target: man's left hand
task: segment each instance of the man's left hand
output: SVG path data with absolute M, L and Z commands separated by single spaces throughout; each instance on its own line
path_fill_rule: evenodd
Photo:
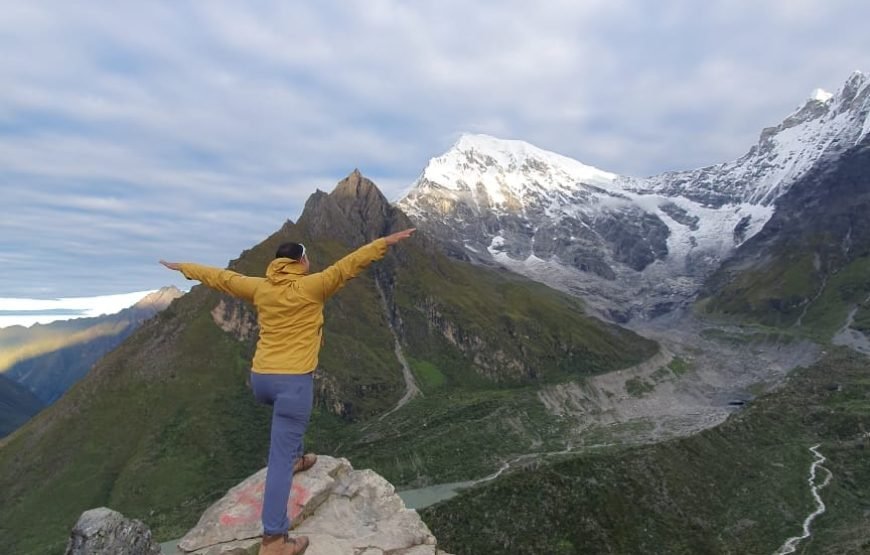
M 164 260 L 160 260 L 159 263 L 172 270 L 180 271 L 181 269 L 181 265 L 180 263 L 172 262 L 168 262 Z

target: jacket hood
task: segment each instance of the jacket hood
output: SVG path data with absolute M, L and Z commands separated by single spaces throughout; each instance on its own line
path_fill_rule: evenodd
M 266 277 L 269 282 L 275 284 L 287 283 L 293 281 L 306 274 L 304 266 L 298 261 L 288 258 L 277 258 L 270 263 L 266 271 Z

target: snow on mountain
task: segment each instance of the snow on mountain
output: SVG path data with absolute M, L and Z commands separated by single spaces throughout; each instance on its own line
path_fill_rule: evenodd
M 719 206 L 730 203 L 744 201 L 756 204 L 770 204 L 786 191 L 789 185 L 804 175 L 819 162 L 838 157 L 842 152 L 858 143 L 870 129 L 870 120 L 867 116 L 870 109 L 870 77 L 861 72 L 855 71 L 837 93 L 833 94 L 817 89 L 804 104 L 787 117 L 777 126 L 764 129 L 757 144 L 744 156 L 734 161 L 689 171 L 671 172 L 645 179 L 624 178 L 624 186 L 637 191 L 662 193 L 671 196 L 681 195 L 705 203 Z
M 579 182 L 606 185 L 613 182 L 615 175 L 581 163 L 573 159 L 543 150 L 525 142 L 516 140 L 502 140 L 484 135 L 463 135 L 456 144 L 443 156 L 433 159 L 425 169 L 422 178 L 450 190 L 461 192 L 470 189 L 469 184 L 482 185 L 482 191 L 494 207 L 503 205 L 523 195 L 527 189 L 532 188 L 542 192 L 548 190 L 570 194 Z
M 810 96 L 810 100 L 813 100 L 824 103 L 831 99 L 834 95 L 820 88 L 813 91 Z
M 808 101 L 777 126 L 763 130 L 758 143 L 737 160 L 705 168 L 640 178 L 616 175 L 517 140 L 502 140 L 482 135 L 464 135 L 446 154 L 432 159 L 408 193 L 397 203 L 421 227 L 445 241 L 462 247 L 466 257 L 484 263 L 497 263 L 545 283 L 583 296 L 592 309 L 617 320 L 653 316 L 691 301 L 705 278 L 744 241 L 756 234 L 773 215 L 776 199 L 811 168 L 836 158 L 870 132 L 870 78 L 856 71 L 836 94 L 815 90 Z

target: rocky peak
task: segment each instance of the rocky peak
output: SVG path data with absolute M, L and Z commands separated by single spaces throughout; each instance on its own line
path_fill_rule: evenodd
M 317 192 L 308 199 L 299 222 L 300 226 L 305 227 L 313 236 L 334 238 L 347 245 L 357 245 L 382 236 L 394 230 L 412 226 L 409 219 L 399 210 L 392 206 L 376 185 L 357 170 L 341 181 L 331 193 Z
M 375 197 L 372 201 L 386 203 L 386 200 L 373 182 L 362 175 L 359 169 L 354 169 L 349 175 L 338 183 L 330 196 L 337 199 L 346 198 L 354 200 Z
M 840 106 L 840 112 L 857 107 L 862 107 L 863 102 L 870 93 L 870 87 L 867 86 L 870 84 L 870 79 L 867 74 L 860 71 L 856 71 L 852 73 L 838 93 L 835 95 L 835 99 Z
M 358 170 L 354 170 L 351 174 L 339 183 L 330 195 L 347 219 L 353 223 L 366 240 L 371 240 L 386 233 L 389 227 L 389 222 L 394 216 L 395 210 L 386 198 L 372 181 L 362 175 Z
M 161 288 L 147 295 L 133 305 L 134 308 L 143 309 L 152 309 L 160 311 L 166 308 L 174 299 L 181 297 L 184 293 L 174 286 L 169 286 Z

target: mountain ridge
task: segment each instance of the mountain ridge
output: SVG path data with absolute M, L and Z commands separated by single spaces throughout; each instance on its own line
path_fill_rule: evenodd
M 732 162 L 681 172 L 671 172 L 647 178 L 617 176 L 556 155 L 526 144 L 465 135 L 446 154 L 433 158 L 406 195 L 396 203 L 421 227 L 449 245 L 451 254 L 481 263 L 500 265 L 583 298 L 599 315 L 622 323 L 633 318 L 650 318 L 690 304 L 705 280 L 733 252 L 763 228 L 775 211 L 775 201 L 814 167 L 833 163 L 870 132 L 870 78 L 858 71 L 828 100 L 810 99 L 779 125 L 762 131 L 758 143 L 744 156 Z
M 5 376 L 25 386 L 47 405 L 52 403 L 76 381 L 82 377 L 98 359 L 121 342 L 139 325 L 167 306 L 182 294 L 176 287 L 164 287 L 145 296 L 131 306 L 112 314 L 54 322 L 14 331 L 17 344 L 4 348 L 2 372 Z

